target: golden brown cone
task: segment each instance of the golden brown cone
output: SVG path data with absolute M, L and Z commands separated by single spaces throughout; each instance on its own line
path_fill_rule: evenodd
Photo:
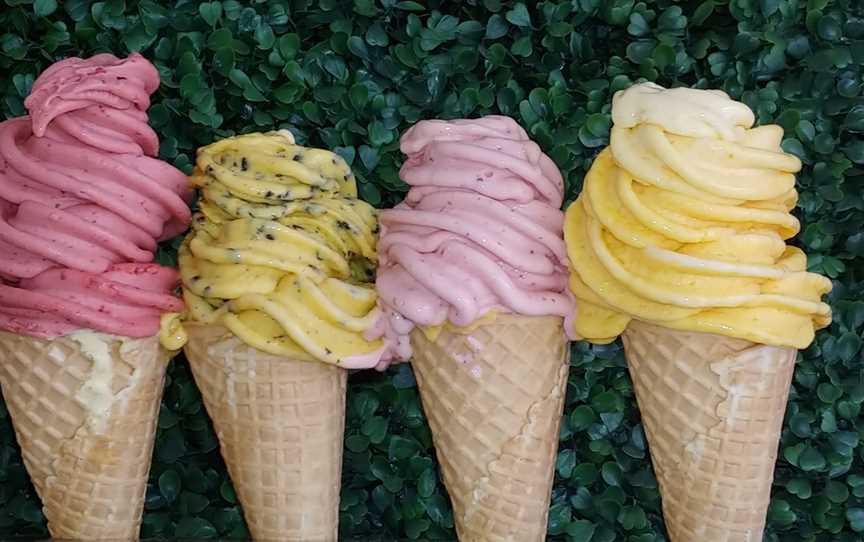
M 661 494 L 665 522 L 672 542 L 758 542 L 762 539 L 782 424 L 796 356 L 796 349 L 761 345 L 720 335 L 672 330 L 633 321 L 623 336 L 627 358 Z
M 528 542 L 545 540 L 549 506 L 569 364 L 569 349 L 560 317 L 529 317 L 514 315 L 498 315 L 495 320 L 465 334 L 444 330 L 433 343 L 419 329 L 412 332 L 413 364 L 425 412 L 431 428 L 436 452 L 453 506 L 456 529 L 461 542 L 501 541 Z
M 269 354 L 247 345 L 225 328 L 217 325 L 185 324 L 189 337 L 185 351 L 208 412 L 212 418 L 221 446 L 221 451 L 242 507 L 252 538 L 259 540 L 335 541 L 337 537 L 344 427 L 347 372 L 341 368 L 323 363 L 294 360 Z
M 43 339 L 0 332 L 0 383 L 22 452 L 24 462 L 42 502 L 49 530 L 55 539 L 138 539 L 166 368 L 171 354 L 160 347 L 158 337 L 135 339 L 98 334 L 99 340 L 111 357 L 110 365 L 104 373 L 71 336 Z M 105 416 L 95 416 L 86 395 L 104 397 Z

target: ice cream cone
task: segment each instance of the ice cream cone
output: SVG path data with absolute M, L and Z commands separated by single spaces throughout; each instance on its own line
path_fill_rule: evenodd
M 549 316 L 535 317 L 500 315 L 491 322 L 466 333 L 443 330 L 434 342 L 418 329 L 412 331 L 413 363 L 425 412 L 431 427 L 438 458 L 453 506 L 456 529 L 461 542 L 494 541 L 531 542 L 545 540 L 549 505 L 569 363 L 569 350 L 560 317 Z
M 781 428 L 796 356 L 796 349 L 760 345 L 747 341 L 712 334 L 678 331 L 632 321 L 623 336 L 627 358 L 662 498 L 664 518 L 672 542 L 756 542 L 762 540 Z
M 221 444 L 221 450 L 241 504 L 252 538 L 262 540 L 336 541 L 337 536 L 347 371 L 330 364 L 289 359 L 268 354 L 249 346 L 221 326 L 190 323 L 186 325 L 189 338 L 185 351 Z
M 55 539 L 138 539 L 159 410 L 169 353 L 160 347 L 158 337 L 135 339 L 86 332 L 52 339 L 43 339 L 0 332 L 0 383 L 22 452 L 24 462 L 42 502 L 49 530 Z

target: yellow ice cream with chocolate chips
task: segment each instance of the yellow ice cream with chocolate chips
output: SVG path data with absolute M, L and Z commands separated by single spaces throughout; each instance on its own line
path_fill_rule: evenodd
M 755 117 L 746 105 L 733 101 L 724 92 L 681 88 L 668 90 L 648 82 L 616 93 L 613 102 L 610 146 L 599 155 L 585 178 L 582 194 L 566 213 L 565 238 L 572 267 L 571 288 L 577 299 L 576 334 L 598 344 L 613 341 L 635 319 L 674 329 L 707 332 L 749 340 L 761 344 L 806 348 L 813 340 L 815 330 L 829 325 L 831 308 L 820 299 L 832 288 L 829 279 L 806 271 L 806 254 L 784 242 L 799 232 L 799 221 L 789 213 L 797 203 L 794 174 L 802 167 L 797 157 L 781 151 L 782 128 L 772 125 L 753 128 Z
M 252 134 L 225 139 L 200 149 L 191 182 L 200 189 L 199 212 L 193 220 L 193 229 L 180 249 L 179 260 L 185 301 L 191 319 L 204 323 L 221 323 L 248 344 L 263 351 L 296 359 L 317 360 L 350 368 L 375 367 L 383 351 L 381 341 L 366 341 L 363 333 L 373 325 L 377 296 L 373 285 L 378 231 L 376 212 L 370 205 L 358 199 L 355 179 L 344 159 L 329 151 L 298 146 L 288 131 Z

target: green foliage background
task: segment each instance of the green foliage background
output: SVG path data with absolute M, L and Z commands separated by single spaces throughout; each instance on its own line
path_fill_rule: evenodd
M 800 156 L 806 165 L 800 177 L 801 243 L 811 256 L 810 267 L 833 278 L 836 322 L 799 358 L 783 433 L 766 540 L 861 540 L 864 529 L 864 484 L 861 345 L 864 236 L 864 98 L 861 93 L 864 58 L 864 4 L 861 0 L 531 1 L 296 0 L 199 2 L 7 0 L 0 13 L 0 107 L 5 118 L 24 114 L 23 101 L 36 75 L 55 59 L 104 51 L 141 51 L 158 66 L 163 80 L 149 115 L 162 140 L 161 156 L 188 171 L 196 147 L 235 132 L 289 127 L 303 143 L 337 149 L 355 168 L 363 197 L 381 208 L 400 200 L 407 187 L 398 179 L 398 134 L 421 118 L 475 116 L 495 111 L 516 117 L 559 165 L 568 180 L 568 203 L 578 192 L 584 172 L 609 136 L 611 93 L 645 77 L 663 84 L 721 88 L 753 107 L 760 123 L 777 122 L 786 129 L 785 149 Z M 649 542 L 664 540 L 658 495 L 621 347 L 575 344 L 549 527 L 552 540 Z M 351 376 L 340 527 L 345 539 L 453 539 L 453 520 L 410 369 L 403 365 L 384 374 L 368 372 Z M 173 362 L 162 408 L 143 530 L 144 537 L 238 537 L 246 535 L 242 515 L 218 452 L 217 442 L 184 359 Z M 0 537 L 43 537 L 47 532 L 37 499 L 23 467 L 7 413 L 0 402 Z M 172 262 L 175 244 L 165 244 L 160 260 Z

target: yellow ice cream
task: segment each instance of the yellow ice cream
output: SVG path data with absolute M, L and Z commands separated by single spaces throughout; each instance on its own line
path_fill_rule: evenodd
M 755 119 L 750 109 L 719 91 L 667 89 L 647 83 L 617 93 L 613 99 L 611 143 L 596 159 L 584 182 L 583 192 L 566 213 L 565 238 L 572 267 L 571 287 L 577 299 L 576 334 L 597 344 L 612 341 L 635 319 L 675 329 L 708 332 L 765 344 L 805 348 L 813 341 L 815 330 L 829 325 L 832 311 L 820 298 L 832 289 L 829 279 L 806 271 L 806 254 L 784 242 L 798 233 L 799 221 L 790 213 L 797 201 L 794 174 L 802 167 L 797 157 L 781 151 L 782 129 L 775 125 L 752 128 Z
M 193 229 L 180 249 L 179 260 L 185 300 L 191 319 L 205 323 L 222 323 L 246 343 L 265 352 L 297 359 L 316 360 L 348 367 L 373 367 L 379 360 L 382 343 L 364 339 L 364 332 L 372 326 L 377 296 L 373 285 L 378 227 L 375 209 L 357 198 L 355 179 L 344 159 L 329 151 L 298 146 L 288 131 L 253 134 L 226 139 L 200 149 L 191 182 L 201 190 L 198 213 L 193 220 Z

